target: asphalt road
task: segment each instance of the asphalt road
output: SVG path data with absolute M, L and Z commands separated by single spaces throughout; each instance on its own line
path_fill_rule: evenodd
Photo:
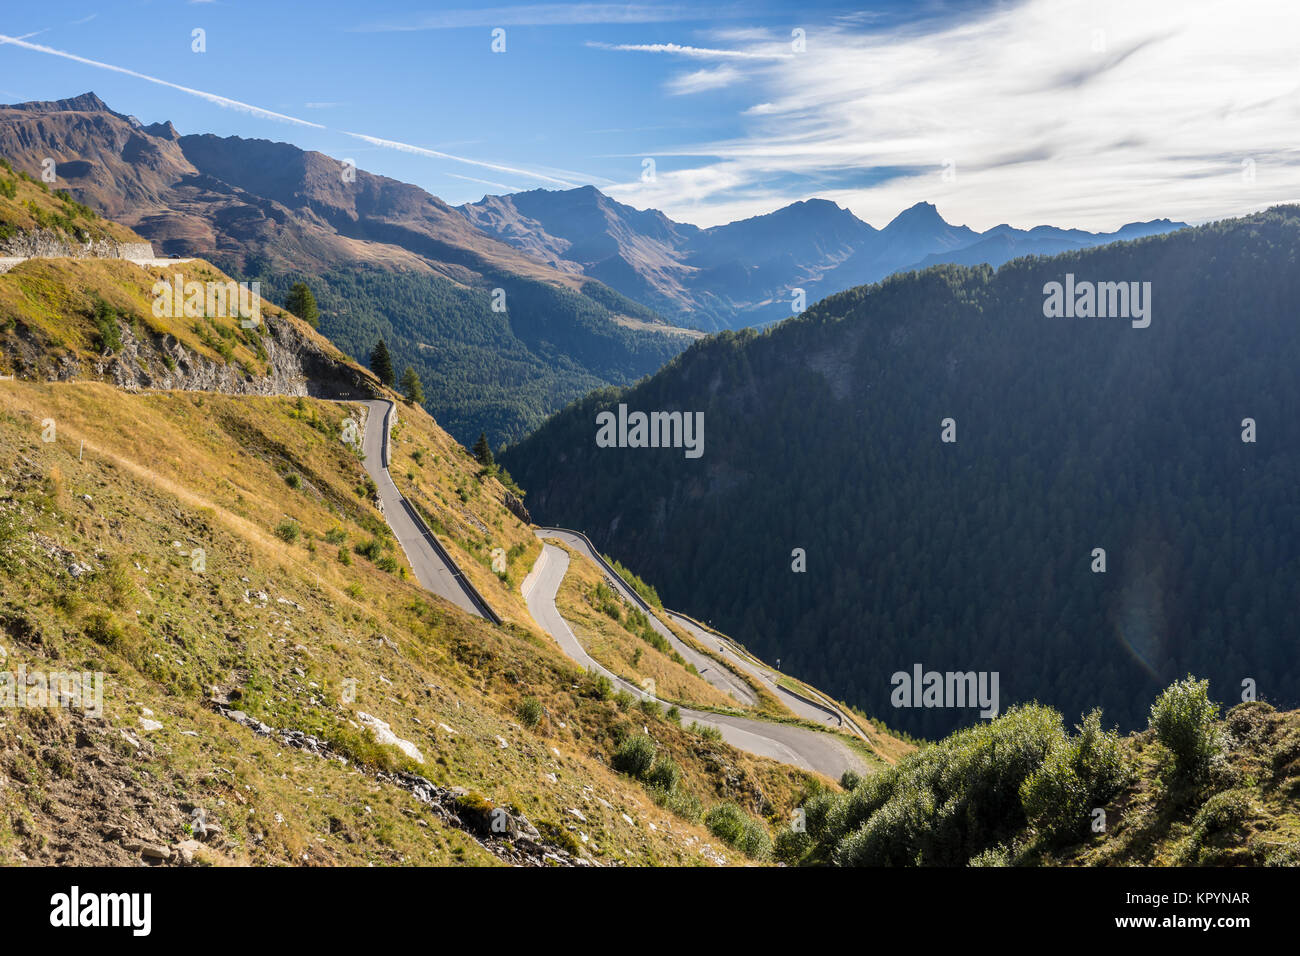
M 362 449 L 365 455 L 364 468 L 376 485 L 384 516 L 402 548 L 418 582 L 427 590 L 439 595 L 471 614 L 485 616 L 468 584 L 453 564 L 443 560 L 436 542 L 432 542 L 410 514 L 388 471 L 387 446 L 389 416 L 393 409 L 393 403 L 385 399 L 359 401 L 369 409 L 362 440 Z
M 818 722 L 837 729 L 846 729 L 863 739 L 867 739 L 854 721 L 831 703 L 821 703 L 809 697 L 793 692 L 777 682 L 775 675 L 772 671 L 748 658 L 726 639 L 701 627 L 689 618 L 667 609 L 667 615 L 706 646 L 717 646 L 731 664 L 745 671 L 768 688 L 793 712 L 801 717 Z
M 718 728 L 725 741 L 738 749 L 818 772 L 837 780 L 846 769 L 865 770 L 865 762 L 841 740 L 830 734 L 801 727 L 699 711 L 682 707 L 681 714 L 684 723 L 694 722 Z M 522 585 L 523 596 L 533 617 L 557 642 L 564 653 L 584 667 L 605 675 L 618 687 L 640 697 L 644 693 L 641 689 L 611 673 L 590 657 L 556 607 L 555 599 L 569 565 L 570 557 L 563 549 L 544 543 L 542 554 Z
M 695 666 L 701 677 L 743 705 L 752 706 L 758 699 L 749 684 L 715 660 L 683 642 L 652 613 L 647 612 L 652 627 L 667 640 L 684 659 Z M 647 608 L 645 601 L 615 573 L 607 568 L 584 536 L 568 530 L 555 528 L 541 528 L 536 532 L 539 537 L 558 539 L 585 556 L 600 568 L 611 585 L 629 601 L 643 609 Z

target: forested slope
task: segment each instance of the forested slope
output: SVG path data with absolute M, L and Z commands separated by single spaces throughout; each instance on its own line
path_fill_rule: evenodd
M 1208 676 L 1219 699 L 1240 699 L 1243 679 L 1279 706 L 1294 706 L 1300 696 L 1300 667 L 1294 653 L 1295 593 L 1300 574 L 1300 513 L 1294 496 L 1300 463 L 1297 300 L 1300 296 L 1300 207 L 1281 207 L 1245 218 L 1055 257 L 1018 259 L 998 269 L 943 266 L 835 295 L 766 333 L 725 333 L 698 343 L 653 378 L 626 392 L 606 389 L 570 406 L 506 455 L 503 462 L 527 489 L 536 520 L 582 528 L 601 547 L 656 583 L 666 603 L 706 618 L 784 668 L 910 732 L 934 735 L 975 719 L 973 710 L 893 708 L 891 675 L 920 661 L 929 670 L 999 672 L 1002 706 L 1037 698 L 1073 717 L 1096 705 L 1127 729 L 1140 725 L 1154 693 L 1188 671 Z M 597 448 L 595 415 L 622 402 L 631 409 L 703 411 L 707 427 L 703 457 L 688 460 L 679 449 Z M 1128 318 L 1045 318 L 1043 287 L 1069 273 L 1082 280 L 1151 282 L 1151 326 L 1136 329 Z M 941 442 L 941 421 L 954 419 L 956 442 Z M 806 551 L 806 573 L 792 570 L 794 548 Z M 1093 573 L 1095 548 L 1106 551 L 1106 573 Z M 1256 422 L 1257 442 L 1242 441 L 1246 418 Z

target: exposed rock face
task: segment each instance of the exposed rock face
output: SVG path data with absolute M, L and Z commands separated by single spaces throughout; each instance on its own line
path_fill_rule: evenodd
M 49 346 L 20 325 L 8 341 L 7 350 L 19 376 L 66 382 L 86 378 L 106 381 L 125 389 L 165 389 L 218 392 L 227 394 L 307 396 L 331 399 L 368 398 L 376 394 L 377 384 L 359 368 L 341 362 L 286 319 L 264 318 L 262 342 L 267 354 L 267 374 L 251 375 L 237 364 L 214 360 L 187 348 L 168 334 L 156 338 L 145 333 L 137 335 L 127 323 L 120 324 L 121 348 L 90 361 L 66 354 L 52 361 Z
M 511 492 L 507 491 L 504 500 L 505 506 L 517 517 L 526 524 L 532 524 L 530 513 L 523 502 L 518 496 Z
M 151 243 L 122 243 L 103 240 L 96 240 L 85 243 L 70 242 L 65 235 L 51 230 L 35 230 L 17 233 L 0 244 L 0 256 L 7 257 L 99 258 L 120 259 L 152 259 L 154 255 Z

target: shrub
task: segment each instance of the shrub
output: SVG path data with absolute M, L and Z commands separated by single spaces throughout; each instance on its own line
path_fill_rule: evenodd
M 647 697 L 643 697 L 639 703 L 639 707 L 642 712 L 648 716 L 658 719 L 662 717 L 662 706 L 657 700 Z
M 1168 750 L 1172 758 L 1174 777 L 1183 782 L 1203 780 L 1212 761 L 1222 750 L 1222 740 L 1215 723 L 1219 715 L 1219 706 L 1208 698 L 1208 680 L 1197 681 L 1189 675 L 1185 680 L 1177 682 L 1164 690 L 1151 708 L 1150 723 L 1158 741 Z
M 770 854 L 772 843 L 765 827 L 734 803 L 726 802 L 715 805 L 704 817 L 705 826 L 723 842 L 755 859 L 764 859 Z
M 610 700 L 613 696 L 613 684 L 609 677 L 593 670 L 585 673 L 580 686 L 579 691 L 582 696 L 602 700 Z
M 840 786 L 847 791 L 851 791 L 857 787 L 862 781 L 862 776 L 852 769 L 845 770 L 840 779 Z
M 968 866 L 973 867 L 1006 867 L 1011 866 L 1011 851 L 1006 846 L 999 844 L 980 853 L 970 859 Z
M 694 795 L 679 787 L 671 790 L 651 786 L 647 788 L 649 795 L 655 804 L 690 822 L 699 822 L 702 814 L 702 807 L 699 800 Z
M 720 728 L 712 725 L 706 725 L 696 722 L 692 722 L 687 730 L 709 741 L 722 741 L 722 734 Z
M 673 791 L 680 783 L 682 772 L 678 764 L 670 758 L 660 756 L 654 763 L 645 776 L 646 783 L 650 786 L 659 788 L 668 791 Z
M 290 473 L 285 476 L 284 480 L 289 487 L 295 490 L 301 488 L 301 477 L 296 473 Z
M 780 832 L 774 842 L 772 855 L 775 860 L 790 865 L 797 865 L 811 850 L 813 842 L 808 833 L 789 829 Z
M 1123 764 L 1118 733 L 1101 729 L 1101 711 L 1093 710 L 1078 728 L 1079 735 L 1048 755 L 1041 766 L 1021 784 L 1020 795 L 1026 818 L 1050 844 L 1082 836 L 1093 808 L 1109 799 L 1117 792 L 1123 780 Z
M 827 830 L 832 813 L 845 802 L 846 798 L 842 795 L 819 789 L 803 801 L 804 827 L 811 839 L 819 839 Z
M 91 640 L 100 645 L 114 651 L 123 652 L 127 649 L 127 639 L 121 624 L 112 614 L 102 611 L 95 611 L 87 621 L 85 627 L 85 633 Z
M 368 541 L 354 545 L 354 550 L 357 554 L 365 557 L 373 562 L 377 562 L 382 555 L 383 549 L 382 543 L 376 538 L 373 537 Z
M 671 705 L 666 713 L 666 719 L 678 725 L 681 723 L 681 713 L 679 707 L 676 705 Z
M 657 749 L 655 743 L 645 734 L 637 734 L 625 740 L 617 749 L 612 760 L 612 766 L 616 770 L 636 778 L 643 778 L 651 769 L 655 760 Z
M 94 303 L 93 310 L 93 318 L 98 334 L 98 344 L 100 352 L 109 351 L 117 352 L 122 346 L 118 321 L 118 315 L 115 309 L 105 301 L 97 298 Z
M 1033 705 L 1009 709 L 1001 718 L 959 731 L 934 745 L 909 755 L 894 767 L 871 774 L 829 811 L 823 839 L 827 855 L 843 865 L 963 865 L 974 855 L 1017 832 L 1026 822 L 1020 799 L 1020 787 L 1066 739 L 1060 715 L 1049 707 Z
M 297 522 L 290 520 L 284 520 L 275 529 L 276 536 L 287 543 L 292 544 L 298 540 L 301 530 Z
M 520 702 L 517 712 L 521 723 L 528 728 L 534 728 L 540 723 L 544 710 L 543 706 L 538 698 L 529 696 Z
M 1214 859 L 1206 860 L 1203 855 L 1205 841 L 1211 837 L 1238 829 L 1250 813 L 1250 794 L 1247 790 L 1235 789 L 1216 794 L 1208 799 L 1193 818 L 1191 831 L 1179 848 L 1175 856 L 1175 862 L 1180 865 L 1194 865 L 1204 862 L 1214 863 Z

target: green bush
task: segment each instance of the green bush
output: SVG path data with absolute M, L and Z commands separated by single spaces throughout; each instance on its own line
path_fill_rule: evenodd
M 1049 843 L 1058 843 L 1083 835 L 1093 809 L 1111 798 L 1122 784 L 1124 769 L 1118 733 L 1102 730 L 1100 711 L 1094 710 L 1085 717 L 1078 734 L 1048 756 L 1040 767 L 1025 780 L 1020 789 L 1020 795 L 1026 818 Z
M 1012 865 L 1011 858 L 1011 851 L 1005 845 L 998 845 L 980 853 L 970 859 L 968 866 L 973 867 L 1007 867 Z
M 669 758 L 660 756 L 646 774 L 645 779 L 647 785 L 669 791 L 675 790 L 681 780 L 682 772 L 678 764 Z
M 357 554 L 367 558 L 373 562 L 377 562 L 383 554 L 383 546 L 381 541 L 377 538 L 372 538 L 368 541 L 359 543 L 354 546 L 354 550 Z
M 525 727 L 532 728 L 536 727 L 540 722 L 544 712 L 543 706 L 538 698 L 530 696 L 523 699 L 518 706 L 517 713 L 521 722 Z
M 995 720 L 964 729 L 934 745 L 909 755 L 893 767 L 867 776 L 845 799 L 830 808 L 824 836 L 829 856 L 843 865 L 963 865 L 973 856 L 1010 836 L 1024 826 L 1025 818 L 1019 795 L 1021 786 L 1066 739 L 1059 713 L 1040 704 L 1013 708 Z
M 785 829 L 778 834 L 774 842 L 772 856 L 777 861 L 791 866 L 796 865 L 808 854 L 813 845 L 812 839 L 807 832 Z
M 275 530 L 276 536 L 287 543 L 291 544 L 297 541 L 300 535 L 301 531 L 300 527 L 297 522 L 290 520 L 285 520 L 278 525 Z
M 720 728 L 713 725 L 707 725 L 692 721 L 688 730 L 706 740 L 720 742 L 723 738 Z
M 1184 783 L 1203 780 L 1213 760 L 1222 750 L 1222 740 L 1216 724 L 1221 708 L 1208 697 L 1209 680 L 1199 681 L 1190 676 L 1172 685 L 1162 692 L 1151 708 L 1149 723 L 1159 742 L 1171 753 L 1174 777 Z
M 1216 794 L 1208 799 L 1193 818 L 1191 831 L 1179 848 L 1175 856 L 1175 862 L 1179 865 L 1196 865 L 1200 863 L 1214 863 L 1213 858 L 1205 859 L 1205 841 L 1218 834 L 1225 834 L 1239 829 L 1251 810 L 1250 794 L 1247 790 L 1237 789 Z
M 602 700 L 610 700 L 613 696 L 613 684 L 608 676 L 592 670 L 585 673 L 580 686 L 579 691 L 582 696 Z
M 931 832 L 935 829 L 936 803 L 934 792 L 909 784 L 898 792 L 857 830 L 841 841 L 834 854 L 835 863 L 842 866 L 903 866 L 922 864 Z
M 616 750 L 612 760 L 612 766 L 618 771 L 639 779 L 648 774 L 654 764 L 657 748 L 654 742 L 645 734 L 637 734 L 625 740 Z
M 647 792 L 655 804 L 690 822 L 697 823 L 701 820 L 702 808 L 699 799 L 684 789 L 679 787 L 669 790 L 653 786 L 647 786 Z
M 765 827 L 733 802 L 723 802 L 712 807 L 704 817 L 704 823 L 711 832 L 726 844 L 755 859 L 764 859 L 770 854 L 772 846 L 771 839 Z
M 296 473 L 290 473 L 284 476 L 285 483 L 292 489 L 299 489 L 301 486 L 301 477 Z
M 847 791 L 852 791 L 862 782 L 863 778 L 860 774 L 851 769 L 847 769 L 842 774 L 840 780 L 840 786 Z
M 93 319 L 98 332 L 98 348 L 101 353 L 110 350 L 116 353 L 122 346 L 118 321 L 118 315 L 115 309 L 102 299 L 96 298 L 93 308 Z

